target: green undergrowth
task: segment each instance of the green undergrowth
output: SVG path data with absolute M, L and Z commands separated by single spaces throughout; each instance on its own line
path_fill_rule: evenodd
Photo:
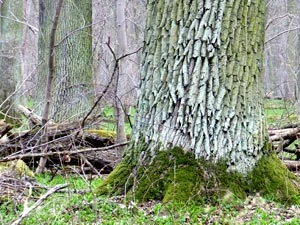
M 49 188 L 59 184 L 63 184 L 67 183 L 70 185 L 62 192 L 54 193 L 45 200 L 41 206 L 37 208 L 26 218 L 22 221 L 21 225 L 46 224 L 89 224 L 96 220 L 96 215 L 93 211 L 93 207 L 92 203 L 96 197 L 93 191 L 97 185 L 98 187 L 102 179 L 87 180 L 83 177 L 71 175 L 57 175 L 53 176 L 50 174 L 40 174 L 36 176 L 36 181 L 40 184 L 46 185 Z M 11 224 L 22 212 L 24 208 L 24 203 L 19 203 L 21 204 L 7 202 L 0 205 L 0 224 Z M 33 192 L 29 202 L 27 203 L 29 208 L 40 196 L 46 192 L 42 187 Z
M 255 204 L 251 203 L 255 200 L 247 197 L 244 201 L 237 199 L 230 201 L 219 201 L 218 204 L 200 204 L 192 200 L 182 203 L 165 204 L 160 201 L 148 201 L 140 204 L 130 201 L 122 196 L 116 197 L 99 196 L 92 191 L 103 182 L 99 178 L 88 180 L 81 176 L 76 176 L 68 174 L 62 175 L 41 174 L 36 176 L 38 182 L 50 187 L 60 184 L 69 183 L 69 186 L 61 193 L 54 193 L 45 200 L 42 205 L 35 209 L 20 224 L 25 225 L 41 224 L 62 225 L 87 224 L 103 224 L 107 225 L 120 224 L 172 224 L 280 224 L 300 224 L 300 217 L 292 211 L 296 208 L 290 209 L 278 204 L 273 203 L 268 200 L 262 200 L 258 197 Z M 7 225 L 16 220 L 22 212 L 24 208 L 24 204 L 9 204 L 4 203 L 0 205 L 0 224 Z M 35 194 L 33 199 L 29 200 L 29 208 L 46 190 L 40 192 L 42 193 Z M 183 165 L 190 162 L 188 158 L 184 160 L 178 161 L 178 165 Z M 74 193 L 73 190 L 91 190 L 86 193 Z M 178 174 L 177 178 L 184 175 Z M 286 216 L 288 220 L 284 220 Z M 182 153 L 178 152 L 179 156 Z M 195 166 L 198 165 L 191 163 Z
M 270 154 L 261 158 L 253 171 L 245 177 L 237 172 L 227 172 L 227 165 L 221 161 L 218 164 L 210 163 L 204 160 L 196 160 L 191 153 L 186 153 L 179 148 L 174 148 L 170 150 L 159 152 L 156 157 L 150 165 L 141 165 L 135 168 L 136 172 L 127 163 L 121 162 L 119 165 L 98 188 L 98 194 L 114 194 L 127 193 L 127 198 L 140 202 L 152 200 L 159 200 L 164 203 L 171 202 L 186 202 L 191 201 L 201 203 L 206 203 L 213 204 L 219 201 L 234 201 L 237 199 L 245 199 L 247 196 L 259 193 L 263 196 L 285 204 L 299 204 L 299 179 L 285 168 L 275 155 Z

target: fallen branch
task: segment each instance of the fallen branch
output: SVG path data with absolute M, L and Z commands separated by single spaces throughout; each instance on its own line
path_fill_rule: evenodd
M 287 167 L 289 170 L 294 171 L 299 171 L 300 169 L 300 161 L 290 160 L 283 160 L 283 162 Z
M 18 219 L 14 221 L 11 225 L 16 225 L 20 224 L 21 221 L 29 215 L 29 213 L 35 209 L 43 203 L 47 198 L 49 196 L 55 192 L 68 186 L 70 184 L 61 184 L 52 188 L 39 198 L 32 206 L 28 208 L 24 208 L 23 212 L 21 214 Z
M 298 132 L 300 131 L 300 127 L 296 127 L 298 128 L 292 128 L 287 130 L 285 129 L 281 132 L 276 133 L 275 135 L 271 135 L 270 138 L 271 141 L 278 141 L 278 140 L 294 138 L 296 135 L 297 137 Z M 268 132 L 272 134 L 272 131 L 270 131 Z
M 73 151 L 62 151 L 52 152 L 38 153 L 34 153 L 22 154 L 18 155 L 10 156 L 0 159 L 0 162 L 12 161 L 12 160 L 25 158 L 42 157 L 57 155 L 69 155 L 76 154 L 85 153 L 93 151 L 95 152 L 98 151 L 105 151 L 116 148 L 117 147 L 126 145 L 131 142 L 126 141 L 128 142 L 125 142 L 109 146 L 105 147 L 95 148 L 87 148 L 79 150 Z
M 31 110 L 21 105 L 17 105 L 16 107 L 17 111 L 18 111 L 24 115 L 33 125 L 40 125 L 41 127 L 42 123 L 42 118 L 36 114 Z M 49 121 L 51 125 L 52 124 L 54 123 Z
M 101 175 L 97 170 L 89 161 L 81 152 L 79 155 L 84 162 L 93 170 L 91 171 L 95 171 L 93 172 L 98 175 L 99 178 L 103 177 Z

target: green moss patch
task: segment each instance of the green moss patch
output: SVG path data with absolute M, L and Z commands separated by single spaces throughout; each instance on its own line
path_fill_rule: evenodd
M 96 190 L 97 194 L 101 195 L 106 194 L 123 194 L 132 187 L 133 182 L 131 178 L 130 180 L 130 176 L 132 169 L 127 163 L 121 162 L 118 165 L 109 175 L 100 185 Z
M 259 192 L 262 195 L 284 203 L 295 203 L 299 197 L 299 186 L 297 186 L 299 179 L 287 170 L 283 164 L 276 157 L 276 155 L 267 155 L 258 161 L 256 168 L 246 177 L 237 172 L 228 172 L 226 162 L 220 162 L 216 164 L 205 160 L 196 160 L 193 154 L 176 147 L 166 151 L 160 151 L 150 164 L 138 165 L 134 167 L 123 160 L 117 167 L 98 188 L 98 194 L 121 194 L 126 193 L 127 197 L 137 201 L 160 200 L 165 203 L 168 202 L 185 202 L 189 201 L 203 203 L 216 203 L 222 201 L 234 201 L 237 199 L 244 199 L 249 195 L 254 195 Z
M 99 129 L 100 130 L 87 130 L 86 132 L 95 134 L 101 137 L 116 139 L 117 133 L 114 131 L 107 130 L 103 130 Z M 130 139 L 130 134 L 126 134 L 126 138 L 129 139 Z
M 197 173 L 201 169 L 191 153 L 186 153 L 179 148 L 174 148 L 168 151 L 160 151 L 151 165 L 146 165 L 139 168 L 138 173 L 138 182 L 133 193 L 136 200 L 143 201 L 155 199 L 161 200 L 164 202 L 173 201 L 186 201 L 191 197 L 191 193 L 195 193 L 197 181 L 202 178 L 202 173 Z
M 0 164 L 0 175 L 4 173 L 14 177 L 22 177 L 26 176 L 30 177 L 34 177 L 34 174 L 25 163 L 23 160 L 14 160 L 16 161 L 2 162 Z
M 263 156 L 257 164 L 253 171 L 249 174 L 248 178 L 250 183 L 249 185 L 253 191 L 259 192 L 264 196 L 266 196 L 274 200 L 279 201 L 285 203 L 300 203 L 299 200 L 300 188 L 299 186 L 300 182 L 299 178 L 289 171 L 274 154 Z

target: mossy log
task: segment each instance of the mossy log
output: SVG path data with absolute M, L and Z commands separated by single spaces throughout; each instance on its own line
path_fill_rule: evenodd
M 258 193 L 268 198 L 284 203 L 291 204 L 298 203 L 300 190 L 300 182 L 299 178 L 288 170 L 274 154 L 268 154 L 262 157 L 257 163 L 254 169 L 245 176 L 237 172 L 227 172 L 228 166 L 223 162 L 215 163 L 202 160 L 196 160 L 192 154 L 176 147 L 167 151 L 161 151 L 150 164 L 139 164 L 134 166 L 129 158 L 123 160 L 99 187 L 97 190 L 99 195 L 108 194 L 112 195 L 117 194 L 126 194 L 127 199 L 132 199 L 137 201 L 160 200 L 165 203 L 170 202 L 181 202 L 194 201 L 202 203 L 215 203 L 221 200 L 227 200 L 243 199 L 249 195 L 254 195 Z

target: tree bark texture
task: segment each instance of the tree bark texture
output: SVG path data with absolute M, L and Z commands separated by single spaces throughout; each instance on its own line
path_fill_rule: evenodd
M 262 75 L 263 57 L 265 0 L 246 1 L 240 0 L 181 1 L 161 0 L 156 1 L 150 0 L 147 5 L 147 17 L 138 103 L 138 109 L 133 136 L 136 146 L 145 141 L 148 143 L 148 152 L 141 153 L 142 160 L 147 160 L 155 156 L 158 150 L 166 149 L 177 146 L 194 153 L 196 158 L 202 157 L 215 161 L 225 159 L 231 169 L 245 174 L 254 167 L 255 163 L 263 154 L 262 150 L 266 136 L 262 113 L 262 89 L 263 79 Z
M 22 56 L 23 60 L 22 67 L 22 73 L 24 84 L 22 88 L 22 94 L 26 96 L 28 100 L 30 96 L 30 99 L 34 94 L 34 88 L 35 78 L 37 70 L 38 60 L 38 18 L 39 2 L 30 0 L 23 0 L 24 12 L 24 17 L 27 23 L 24 29 L 23 34 L 23 39 L 24 39 L 23 43 Z
M 92 52 L 91 24 L 92 14 L 92 4 L 90 0 L 81 1 L 76 0 L 74 1 L 65 1 L 62 10 L 56 33 L 56 39 L 54 51 L 54 72 L 53 89 L 52 93 L 53 103 L 50 109 L 50 117 L 57 121 L 67 120 L 74 120 L 80 117 L 90 109 L 93 101 L 91 60 Z M 49 64 L 48 60 L 50 52 L 49 45 L 52 26 L 55 9 L 56 1 L 44 0 L 39 0 L 39 23 L 40 27 L 39 42 L 39 65 L 36 87 L 37 87 L 35 103 L 36 109 L 41 115 L 41 109 L 40 105 L 45 99 L 46 78 L 49 72 Z

